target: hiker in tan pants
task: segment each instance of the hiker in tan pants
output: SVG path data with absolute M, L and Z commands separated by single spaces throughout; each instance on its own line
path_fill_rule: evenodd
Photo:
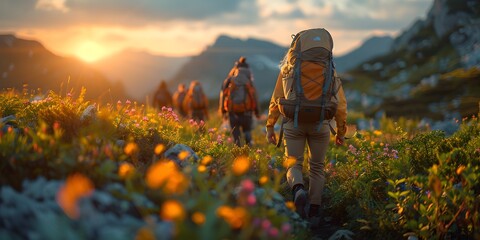
M 325 185 L 324 166 L 325 158 L 330 138 L 330 128 L 327 121 L 324 122 L 319 132 L 317 128 L 319 123 L 304 124 L 300 124 L 296 129 L 293 125 L 293 120 L 288 120 L 284 125 L 284 135 L 285 155 L 295 157 L 297 162 L 287 170 L 287 181 L 295 194 L 304 186 L 303 173 L 303 169 L 305 145 L 308 146 L 309 185 L 308 193 L 310 202 L 310 208 L 308 216 L 312 217 L 318 214 L 322 200 L 322 193 Z M 274 145 L 277 141 L 273 128 L 280 115 L 278 108 L 278 99 L 284 96 L 284 92 L 281 75 L 279 76 L 269 107 L 269 112 L 266 126 L 267 132 L 267 140 Z M 345 95 L 341 86 L 337 94 L 339 102 L 335 118 L 337 126 L 337 133 L 335 143 L 341 146 L 344 142 L 344 136 L 346 132 L 346 127 L 347 105 Z
M 296 35 L 289 50 L 283 60 L 281 67 L 271 99 L 266 127 L 268 142 L 275 144 L 277 140 L 273 127 L 282 113 L 287 121 L 283 123 L 284 134 L 285 156 L 295 158 L 295 164 L 287 169 L 287 181 L 292 190 L 297 213 L 304 218 L 319 219 L 322 201 L 322 193 L 325 185 L 324 164 L 330 138 L 330 131 L 329 120 L 323 120 L 335 118 L 337 128 L 335 144 L 340 145 L 344 144 L 346 129 L 347 105 L 345 96 L 340 79 L 334 70 L 332 56 L 333 40 L 326 29 L 315 29 L 301 32 Z M 324 89 L 331 95 L 327 100 L 336 104 L 336 109 L 328 112 L 329 116 L 323 118 L 325 111 L 319 111 L 322 117 L 312 120 L 305 116 L 300 120 L 299 107 L 299 101 L 308 101 L 305 99 L 316 99 L 320 96 L 325 96 Z M 304 186 L 303 173 L 304 153 L 306 144 L 308 148 L 309 185 L 308 196 Z M 294 118 L 285 116 L 292 116 L 292 111 L 287 108 L 291 106 L 292 100 L 296 105 Z M 309 210 L 307 216 L 305 209 L 308 197 L 310 202 Z M 322 105 L 326 110 L 328 105 L 324 105 L 326 97 L 322 97 Z M 300 62 L 296 57 L 301 56 Z

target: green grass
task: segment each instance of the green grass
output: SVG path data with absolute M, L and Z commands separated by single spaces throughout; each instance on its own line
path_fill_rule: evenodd
M 171 201 L 180 205 L 181 213 L 172 216 L 176 231 L 172 237 L 183 239 L 201 236 L 206 239 L 302 239 L 312 237 L 314 233 L 293 217 L 293 212 L 282 203 L 272 205 L 279 196 L 287 201 L 291 200 L 291 193 L 285 182 L 285 169 L 283 165 L 283 151 L 265 142 L 262 122 L 253 130 L 254 147 L 238 148 L 231 141 L 231 134 L 220 129 L 222 121 L 212 109 L 209 121 L 203 127 L 183 119 L 176 120 L 175 114 L 167 109 L 158 110 L 124 100 L 103 105 L 84 100 L 82 94 L 62 96 L 52 92 L 39 101 L 32 101 L 33 96 L 11 92 L 0 93 L 0 117 L 16 116 L 14 121 L 0 127 L 0 168 L 2 172 L 0 183 L 3 188 L 8 186 L 21 191 L 23 181 L 43 177 L 49 180 L 70 180 L 75 173 L 90 180 L 94 189 L 100 189 L 111 183 L 117 183 L 127 189 L 126 195 L 116 197 L 133 203 L 134 195 L 139 194 L 148 198 L 154 206 L 135 205 L 145 227 L 137 229 L 137 235 L 152 233 L 148 219 L 153 215 L 165 220 L 168 216 L 162 213 Z M 344 146 L 334 146 L 332 142 L 327 154 L 325 171 L 327 184 L 324 195 L 324 208 L 326 216 L 332 217 L 331 223 L 337 229 L 348 229 L 354 233 L 356 239 L 404 239 L 406 235 L 415 235 L 424 239 L 449 237 L 466 238 L 478 238 L 480 191 L 480 123 L 476 117 L 458 122 L 460 128 L 454 135 L 446 137 L 442 132 L 415 129 L 415 122 L 404 118 L 397 120 L 383 118 L 380 129 L 361 131 Z M 162 171 L 155 167 L 164 160 L 163 152 L 178 143 L 190 146 L 201 159 L 198 163 L 188 156 L 183 160 L 189 163 L 186 168 Z M 254 183 L 256 202 L 247 204 L 245 195 L 235 193 L 246 181 Z M 96 117 L 87 120 L 81 116 L 90 105 L 96 107 Z M 64 205 L 61 219 L 72 226 L 78 220 L 64 216 L 70 210 Z M 250 165 L 243 171 L 238 170 L 243 156 Z M 354 114 L 348 120 L 362 118 L 363 114 Z M 258 221 L 269 221 L 269 226 L 258 225 Z M 154 184 L 153 176 L 164 182 Z M 168 213 L 176 213 L 170 207 Z M 6 225 L 0 225 L 8 232 Z M 33 229 L 22 229 L 27 232 Z

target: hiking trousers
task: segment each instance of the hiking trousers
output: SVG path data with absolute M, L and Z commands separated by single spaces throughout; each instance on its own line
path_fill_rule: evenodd
M 242 131 L 243 132 L 245 139 L 245 144 L 249 145 L 250 147 L 252 136 L 251 138 L 252 122 L 252 112 L 245 112 L 239 113 L 229 112 L 229 120 L 230 126 L 232 130 L 232 134 L 234 139 L 234 143 L 238 146 L 242 146 L 241 145 L 240 137 Z
M 295 164 L 287 170 L 287 180 L 290 187 L 300 184 L 304 185 L 303 174 L 303 168 L 305 148 L 306 144 L 308 147 L 309 191 L 310 204 L 314 204 L 321 205 L 322 195 L 325 183 L 325 177 L 324 168 L 325 158 L 330 138 L 330 130 L 326 121 L 322 125 L 319 132 L 318 129 L 318 123 L 299 123 L 297 128 L 295 128 L 292 120 L 290 120 L 284 124 L 284 136 L 285 154 L 290 157 L 294 157 L 296 160 Z

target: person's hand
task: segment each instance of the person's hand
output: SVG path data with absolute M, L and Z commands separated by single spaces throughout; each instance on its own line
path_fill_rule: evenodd
M 260 112 L 259 114 L 258 109 L 255 109 L 254 113 L 256 118 L 259 119 L 260 119 Z
M 336 137 L 335 144 L 339 146 L 344 144 L 345 138 L 344 136 L 339 136 L 337 135 Z
M 267 128 L 267 130 L 266 137 L 268 142 L 272 144 L 277 144 L 277 141 L 275 133 L 273 127 L 271 128 Z

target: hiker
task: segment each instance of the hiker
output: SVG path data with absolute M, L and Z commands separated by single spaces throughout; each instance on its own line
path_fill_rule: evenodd
M 166 107 L 172 107 L 172 97 L 170 92 L 168 89 L 166 82 L 163 79 L 154 94 L 153 99 L 153 107 L 159 109 L 160 109 L 165 106 Z
M 208 120 L 208 99 L 204 93 L 200 82 L 196 80 L 191 82 L 183 103 L 183 107 L 189 118 L 194 120 L 197 122 L 204 121 L 204 122 Z
M 246 62 L 246 58 L 242 56 L 236 61 L 234 66 L 227 77 L 224 81 L 220 94 L 220 101 L 219 105 L 220 111 L 224 118 L 228 117 L 234 140 L 234 143 L 238 146 L 242 146 L 240 139 L 241 132 L 243 132 L 246 145 L 251 146 L 252 137 L 251 136 L 253 113 L 259 119 L 259 108 L 257 102 L 256 90 L 253 84 L 253 75 L 250 70 L 249 66 Z
M 174 109 L 178 112 L 180 116 L 185 117 L 188 115 L 183 107 L 183 102 L 187 93 L 187 91 L 184 83 L 179 83 L 181 84 L 178 84 L 177 90 L 173 95 L 173 105 Z
M 324 163 L 330 137 L 330 130 L 335 135 L 335 131 L 330 125 L 330 120 L 335 119 L 337 128 L 335 142 L 338 146 L 344 144 L 346 129 L 347 105 L 345 96 L 340 80 L 335 71 L 332 58 L 333 40 L 328 30 L 321 28 L 301 31 L 294 38 L 282 62 L 274 91 L 271 98 L 266 126 L 266 136 L 268 141 L 279 146 L 283 130 L 284 134 L 285 156 L 294 159 L 295 163 L 287 169 L 286 175 L 288 183 L 291 188 L 297 213 L 302 217 L 308 219 L 313 226 L 318 224 L 322 220 L 321 215 L 322 192 L 325 184 Z M 304 183 L 302 171 L 303 167 L 305 146 L 308 145 L 309 182 L 308 193 Z M 280 115 L 284 115 L 278 144 L 274 130 L 274 126 Z M 306 211 L 307 200 L 309 200 L 308 215 Z

